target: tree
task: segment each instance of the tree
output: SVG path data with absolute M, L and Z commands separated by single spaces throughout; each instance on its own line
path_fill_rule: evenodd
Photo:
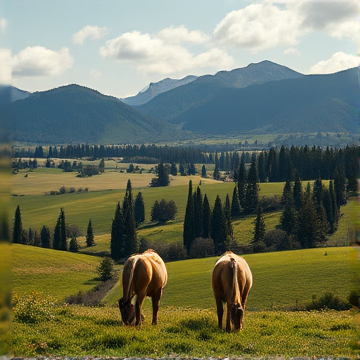
M 296 173 L 295 181 L 294 183 L 293 192 L 294 204 L 296 211 L 299 211 L 302 207 L 303 203 L 303 199 L 302 186 L 299 175 L 300 174 Z
M 117 260 L 121 259 L 123 255 L 124 241 L 124 219 L 121 210 L 120 202 L 118 202 L 116 206 L 115 214 L 112 223 L 111 233 L 110 248 L 111 255 L 112 259 Z
M 105 163 L 104 158 L 102 158 L 98 166 L 98 169 L 100 173 L 104 173 L 105 171 Z
M 177 212 L 177 208 L 175 203 L 172 199 L 168 202 L 166 202 L 163 198 L 160 202 L 160 203 L 156 200 L 152 209 L 151 214 L 151 221 L 155 221 L 164 222 L 171 220 L 174 220 Z
M 243 156 L 241 159 L 238 175 L 237 173 L 237 178 L 238 184 L 237 182 L 238 189 L 238 193 L 240 205 L 240 206 L 243 210 L 245 205 L 246 191 L 246 187 L 247 181 L 245 165 L 244 158 Z
M 230 240 L 234 239 L 233 238 L 233 229 L 231 221 L 231 209 L 229 195 L 227 194 L 225 203 L 224 208 L 224 212 L 226 224 L 227 239 Z
M 209 238 L 210 238 L 211 228 L 211 212 L 210 207 L 207 196 L 205 193 L 203 203 L 203 208 L 202 215 L 203 213 L 202 220 L 202 237 L 206 239 Z
M 201 176 L 203 178 L 207 178 L 207 174 L 205 165 L 202 165 L 202 169 Z
M 218 180 L 220 179 L 220 176 L 219 167 L 216 163 L 215 166 L 213 174 L 213 179 Z
M 245 213 L 249 214 L 254 212 L 257 208 L 259 200 L 259 195 L 258 178 L 256 164 L 256 160 L 257 159 L 253 158 L 251 164 L 248 175 L 246 189 L 245 204 L 244 209 Z
M 194 195 L 194 225 L 197 224 L 202 224 L 203 218 L 203 203 L 201 191 L 199 186 L 198 185 L 196 193 Z M 194 226 L 195 239 L 202 236 L 202 226 Z
M 67 241 L 66 230 L 65 215 L 64 211 L 61 207 L 60 214 L 60 248 L 58 249 L 62 250 L 67 251 Z
M 76 236 L 72 236 L 70 240 L 69 247 L 69 251 L 74 252 L 78 252 L 79 248 L 79 246 Z
M 136 197 L 135 199 L 134 208 L 134 214 L 135 218 L 136 226 L 137 227 L 142 223 L 145 221 L 145 207 L 143 198 L 141 192 L 139 192 Z
M 94 236 L 93 232 L 91 219 L 89 219 L 88 227 L 87 228 L 86 243 L 87 247 L 93 246 L 95 244 L 94 240 Z
M 266 229 L 265 221 L 264 220 L 262 207 L 259 205 L 257 209 L 257 215 L 254 224 L 255 225 L 254 230 L 254 235 L 252 243 L 254 244 L 258 244 L 259 242 L 263 242 L 265 237 Z
M 170 172 L 171 175 L 173 176 L 177 176 L 178 171 L 177 168 L 176 164 L 175 163 L 171 163 Z
M 98 267 L 97 268 L 97 272 L 100 277 L 101 281 L 106 281 L 112 278 L 113 274 L 113 262 L 111 258 L 107 257 L 105 257 L 100 263 Z
M 296 213 L 294 201 L 291 191 L 284 191 L 283 199 L 284 205 L 284 209 L 281 215 L 280 220 L 280 226 L 283 231 L 285 231 L 288 236 L 292 234 L 294 234 L 295 230 L 296 218 Z
M 183 229 L 183 243 L 189 255 L 193 240 L 195 239 L 194 220 L 194 205 L 192 189 L 192 182 L 190 179 L 189 183 L 188 196 L 187 202 L 184 222 Z
M 236 186 L 235 185 L 232 196 L 231 209 L 231 217 L 237 217 L 241 215 L 241 210 L 239 198 L 238 193 L 238 187 Z
M 15 217 L 13 231 L 13 243 L 17 243 L 21 244 L 23 242 L 22 239 L 22 234 L 23 230 L 22 225 L 21 213 L 19 205 L 18 205 L 15 212 Z
M 216 254 L 220 254 L 226 251 L 228 245 L 227 232 L 226 221 L 224 213 L 223 208 L 219 195 L 217 195 L 211 219 L 211 236 L 213 240 Z
M 124 230 L 124 241 L 123 256 L 127 257 L 134 253 L 138 252 L 138 244 L 136 230 L 136 225 L 134 211 L 134 203 L 132 195 L 132 191 L 131 182 L 129 178 L 127 185 L 123 203 Z
M 160 187 L 167 186 L 168 186 L 170 182 L 169 177 L 169 173 L 167 168 L 163 163 L 159 163 L 157 169 L 157 173 L 158 177 L 155 182 L 157 184 L 153 186 L 157 186 Z
M 50 229 L 44 225 L 41 230 L 40 236 L 41 242 L 41 247 L 46 248 L 51 248 L 51 242 Z

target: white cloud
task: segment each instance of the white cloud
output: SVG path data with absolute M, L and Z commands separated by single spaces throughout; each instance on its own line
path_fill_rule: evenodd
M 0 84 L 6 85 L 11 84 L 12 76 L 11 55 L 11 51 L 7 49 L 1 49 L 0 47 L 0 65 L 1 63 L 0 70 Z
M 183 25 L 179 27 L 172 27 L 166 28 L 160 31 L 156 36 L 167 43 L 179 44 L 185 42 L 200 44 L 207 42 L 210 38 L 208 35 L 200 31 L 190 31 Z
M 110 58 L 129 62 L 133 65 L 140 71 L 147 73 L 152 72 L 166 74 L 173 73 L 200 67 L 203 68 L 215 65 L 228 68 L 232 64 L 233 59 L 223 51 L 218 49 L 212 49 L 194 56 L 188 49 L 181 45 L 167 42 L 155 35 L 143 34 L 137 31 L 132 32 L 124 34 L 118 38 L 107 41 L 104 47 L 100 49 L 101 55 L 105 58 Z
M 316 64 L 310 69 L 309 74 L 328 74 L 360 66 L 360 56 L 355 56 L 346 54 L 342 52 L 336 52 L 331 58 L 327 60 L 322 61 Z
M 0 27 L 1 33 L 5 34 L 7 29 L 7 20 L 5 18 L 1 18 L 0 21 Z
M 218 43 L 228 46 L 238 46 L 248 48 L 253 52 L 257 52 L 264 49 L 283 45 L 290 46 L 297 44 L 298 38 L 302 33 L 300 28 L 301 20 L 293 11 L 286 9 L 283 10 L 275 6 L 271 5 L 252 4 L 243 9 L 229 13 L 217 26 L 214 31 L 214 40 Z
M 68 48 L 63 48 L 58 51 L 49 50 L 41 46 L 36 46 L 32 47 L 28 47 L 13 57 L 12 61 L 13 75 L 15 77 L 49 76 L 55 76 L 59 75 L 72 66 L 73 61 Z
M 108 28 L 104 27 L 92 26 L 90 26 L 89 25 L 84 27 L 79 31 L 73 35 L 72 40 L 74 44 L 83 44 L 86 39 L 89 38 L 94 40 L 99 39 L 105 36 L 108 32 Z
M 295 48 L 292 47 L 287 49 L 284 52 L 285 55 L 294 55 L 299 56 L 301 54 L 299 50 Z

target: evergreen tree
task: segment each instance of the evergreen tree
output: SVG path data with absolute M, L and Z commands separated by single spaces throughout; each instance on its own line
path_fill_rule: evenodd
M 91 219 L 89 219 L 88 227 L 87 228 L 86 243 L 87 247 L 90 247 L 94 245 L 95 244 L 94 240 L 94 236 L 93 232 Z
M 285 231 L 288 235 L 294 234 L 295 230 L 296 218 L 296 213 L 294 201 L 292 194 L 290 189 L 290 191 L 284 191 L 283 200 L 284 204 L 284 208 L 280 218 L 280 225 L 281 229 Z
M 216 163 L 213 174 L 213 179 L 218 180 L 220 179 L 220 176 L 219 167 Z
M 61 207 L 60 214 L 60 245 L 59 249 L 65 251 L 67 251 L 67 239 L 66 232 L 65 215 L 63 210 Z
M 258 178 L 255 158 L 253 158 L 251 164 L 249 171 L 247 182 L 246 190 L 245 203 L 244 209 L 245 213 L 249 214 L 254 212 L 257 208 L 259 200 L 259 195 Z
M 49 228 L 44 225 L 41 230 L 40 236 L 41 242 L 41 247 L 46 248 L 51 248 L 51 239 L 50 232 Z
M 258 163 L 258 167 L 259 181 L 261 182 L 265 182 L 267 178 L 266 170 L 265 165 L 265 156 L 264 152 L 261 152 L 259 156 Z
M 336 194 L 334 188 L 333 182 L 331 179 L 329 182 L 329 191 L 331 203 L 331 207 L 333 212 L 332 219 L 333 217 L 333 231 L 334 233 L 337 229 L 339 217 L 339 213 L 337 204 L 336 199 Z
M 194 205 L 192 187 L 192 182 L 190 179 L 189 183 L 188 196 L 187 202 L 184 222 L 183 229 L 183 241 L 184 247 L 186 248 L 188 255 L 190 252 L 191 246 L 195 238 L 194 221 Z
M 255 225 L 254 232 L 254 237 L 252 241 L 254 245 L 261 243 L 259 242 L 264 242 L 265 235 L 266 231 L 265 221 L 264 220 L 262 207 L 259 205 L 257 208 L 257 215 L 254 224 Z
M 34 237 L 34 236 L 33 232 L 31 228 L 29 228 L 28 233 L 28 239 L 27 244 L 29 245 L 33 245 Z
M 21 244 L 23 242 L 22 239 L 22 234 L 23 230 L 22 225 L 21 213 L 19 205 L 18 205 L 15 212 L 15 217 L 13 231 L 13 243 L 17 243 Z
M 203 218 L 203 201 L 201 191 L 199 186 L 198 185 L 197 190 L 194 199 L 194 225 L 197 224 L 194 227 L 195 238 L 198 238 L 202 236 L 202 226 L 198 225 L 202 224 Z
M 237 217 L 241 215 L 241 210 L 239 198 L 238 193 L 238 188 L 239 187 L 235 186 L 233 192 L 231 206 L 231 217 Z
M 231 208 L 229 196 L 227 193 L 225 204 L 224 207 L 224 212 L 226 224 L 226 230 L 228 242 L 230 242 L 233 238 L 233 227 L 231 221 Z
M 138 252 L 138 244 L 136 230 L 136 225 L 134 211 L 134 202 L 132 194 L 131 182 L 129 178 L 127 185 L 127 188 L 125 194 L 123 205 L 124 229 L 124 247 L 123 252 L 124 250 L 123 256 L 127 257 L 134 253 Z
M 74 252 L 78 252 L 79 248 L 79 246 L 76 236 L 72 236 L 69 244 L 69 251 Z
M 202 165 L 202 169 L 201 176 L 203 178 L 207 178 L 207 174 L 205 165 Z
M 121 210 L 120 202 L 118 202 L 116 208 L 114 218 L 112 222 L 111 235 L 110 250 L 112 259 L 117 260 L 121 259 L 123 257 L 124 241 L 124 219 Z
M 303 202 L 302 186 L 299 175 L 297 173 L 296 175 L 293 189 L 293 193 L 294 203 L 296 211 L 298 211 L 302 208 Z
M 333 177 L 334 181 L 334 189 L 336 196 L 336 201 L 338 208 L 339 211 L 340 207 L 340 206 L 345 205 L 347 201 L 346 198 L 347 197 L 346 192 L 346 180 L 343 168 L 342 169 L 339 165 L 334 173 Z
M 244 158 L 242 155 L 239 170 L 237 177 L 238 183 L 238 193 L 240 205 L 241 209 L 244 209 L 245 206 L 247 179 Z
M 209 238 L 210 238 L 210 233 L 211 227 L 210 229 L 211 221 L 211 212 L 210 207 L 206 193 L 204 196 L 203 205 L 203 212 L 202 231 L 202 237 L 206 239 Z
M 136 197 L 134 205 L 134 214 L 135 218 L 136 226 L 137 227 L 142 223 L 145 221 L 145 207 L 143 198 L 141 192 L 139 192 Z
M 216 254 L 221 254 L 226 251 L 228 247 L 227 230 L 225 217 L 222 204 L 219 196 L 217 194 L 214 207 L 211 218 L 211 236 L 213 240 Z
M 40 247 L 41 245 L 41 240 L 39 235 L 37 231 L 34 231 L 33 244 L 35 246 Z
M 100 173 L 104 173 L 105 171 L 105 163 L 104 158 L 102 158 L 98 166 L 98 169 Z
M 166 167 L 163 163 L 159 163 L 157 169 L 158 178 L 157 181 L 157 186 L 163 187 L 161 186 L 168 186 L 170 182 L 169 177 L 168 169 Z
M 172 163 L 171 166 L 170 170 L 170 174 L 173 176 L 177 176 L 177 172 L 178 173 L 177 167 L 175 163 Z
M 151 211 L 151 221 L 159 221 L 160 215 L 160 205 L 158 201 L 159 200 L 155 200 L 154 204 Z
M 58 250 L 60 250 L 61 234 L 61 219 L 59 214 L 55 227 L 53 237 L 53 249 Z

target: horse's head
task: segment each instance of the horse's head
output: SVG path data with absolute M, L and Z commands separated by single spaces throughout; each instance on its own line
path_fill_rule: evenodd
M 243 308 L 241 304 L 233 304 L 231 307 L 231 321 L 236 331 L 237 330 L 241 330 L 242 328 L 243 313 L 244 314 Z
M 130 299 L 126 301 L 124 300 L 126 299 L 122 298 L 118 300 L 119 306 L 120 311 L 122 319 L 125 325 L 130 325 L 134 321 L 135 313 L 134 305 L 131 303 L 131 299 Z

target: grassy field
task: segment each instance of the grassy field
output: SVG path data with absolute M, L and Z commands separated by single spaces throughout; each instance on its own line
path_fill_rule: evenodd
M 356 273 L 359 269 L 356 250 L 349 248 L 316 249 L 277 253 L 255 254 L 245 256 L 254 274 L 254 285 L 250 294 L 243 332 L 236 334 L 227 334 L 216 329 L 216 318 L 210 278 L 216 258 L 199 259 L 167 263 L 169 278 L 161 304 L 158 327 L 150 326 L 149 319 L 141 329 L 120 326 L 120 315 L 115 302 L 121 295 L 119 284 L 112 289 L 104 300 L 105 307 L 93 308 L 60 305 L 65 297 L 92 288 L 96 283 L 96 267 L 99 261 L 98 257 L 80 254 L 75 254 L 20 245 L 12 245 L 13 276 L 14 292 L 26 303 L 33 292 L 38 292 L 38 302 L 31 300 L 33 312 L 40 307 L 51 313 L 51 318 L 35 324 L 17 320 L 16 315 L 27 310 L 14 308 L 15 318 L 13 325 L 13 353 L 17 356 L 56 355 L 78 356 L 82 355 L 131 356 L 230 356 L 250 354 L 254 356 L 276 355 L 291 356 L 344 356 L 355 355 L 360 350 L 356 335 L 359 328 L 350 312 L 304 312 L 282 311 L 296 306 L 296 299 L 299 307 L 311 301 L 313 295 L 320 296 L 326 291 L 330 291 L 344 299 L 355 285 Z M 143 308 L 147 320 L 151 316 L 151 302 L 147 298 Z M 58 299 L 58 306 L 51 305 L 52 298 Z

